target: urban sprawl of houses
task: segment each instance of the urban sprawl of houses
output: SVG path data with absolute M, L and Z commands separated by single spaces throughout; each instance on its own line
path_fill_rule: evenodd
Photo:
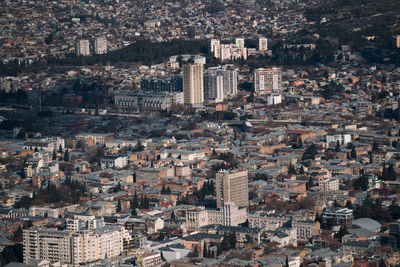
M 306 5 L 299 0 L 294 10 L 290 1 L 225 1 L 225 12 L 213 12 L 222 7 L 210 1 L 29 1 L 2 1 L 0 32 L 2 64 L 22 64 L 29 67 L 17 75 L 0 77 L 0 251 L 0 263 L 7 267 L 106 266 L 188 266 L 262 266 L 293 267 L 398 266 L 400 262 L 400 139 L 400 78 L 400 68 L 389 64 L 367 64 L 360 54 L 347 45 L 340 45 L 334 55 L 335 63 L 315 66 L 249 66 L 246 61 L 273 56 L 270 44 L 282 37 L 312 26 L 305 18 L 302 10 Z M 207 51 L 203 53 L 173 55 L 156 64 L 118 63 L 49 67 L 30 72 L 28 68 L 49 57 L 60 59 L 104 55 L 135 43 L 135 37 L 164 43 L 174 39 L 207 40 Z M 286 44 L 287 48 L 315 49 L 315 44 Z M 396 36 L 395 46 L 400 47 L 400 37 Z M 250 38 L 256 45 L 247 45 Z

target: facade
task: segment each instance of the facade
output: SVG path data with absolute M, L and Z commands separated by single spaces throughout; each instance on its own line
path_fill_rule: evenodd
M 219 75 L 218 75 L 206 74 L 208 75 L 204 75 L 204 97 L 207 101 L 216 103 L 221 102 L 224 100 L 224 96 L 223 85 L 224 85 L 223 80 L 223 76 Z
M 268 50 L 268 38 L 259 37 L 261 38 L 258 39 L 258 47 L 259 51 L 264 51 Z
M 267 96 L 267 104 L 270 105 L 274 105 L 281 104 L 282 102 L 282 96 L 279 94 L 274 93 Z
M 236 205 L 242 207 L 248 207 L 249 202 L 248 199 L 248 171 L 221 171 L 216 174 L 216 182 L 217 204 L 217 208 L 223 207 L 225 203 L 232 202 Z
M 204 95 L 203 72 L 203 64 L 187 64 L 183 66 L 183 81 L 184 103 L 185 105 L 195 107 L 199 107 L 203 105 L 204 99 Z
M 128 165 L 128 156 L 126 155 L 106 155 L 108 156 L 104 156 L 101 160 L 101 166 L 103 169 L 106 168 L 122 168 Z
M 75 50 L 77 55 L 80 56 L 90 56 L 90 44 L 89 40 L 83 39 L 84 40 L 80 40 L 76 41 L 75 46 Z
M 291 223 L 294 230 L 295 228 L 297 232 L 297 239 L 302 241 L 306 241 L 313 237 L 314 236 L 320 234 L 320 224 L 319 222 L 311 221 L 295 221 Z
M 336 135 L 327 135 L 326 137 L 326 141 L 327 145 L 332 144 L 330 143 L 335 143 L 335 145 L 338 140 L 341 145 L 346 145 L 351 142 L 351 135 L 349 134 L 338 134 Z
M 254 88 L 255 92 L 259 95 L 262 95 L 274 93 L 278 93 L 282 91 L 282 70 L 279 68 L 270 68 L 266 69 L 260 68 L 261 69 L 256 69 L 253 76 Z
M 339 180 L 337 179 L 331 179 L 327 178 L 329 179 L 321 180 L 319 183 L 319 187 L 320 191 L 325 192 L 335 191 L 339 190 Z
M 248 215 L 249 227 L 251 228 L 255 228 L 271 230 L 275 230 L 280 227 L 281 227 L 286 223 L 290 222 L 290 218 L 285 216 L 267 216 L 259 214 L 250 214 Z
M 247 58 L 247 48 L 243 47 L 240 47 L 235 44 L 221 44 L 219 45 L 215 45 L 214 48 L 213 52 L 215 58 L 220 59 L 220 61 L 229 61 L 242 59 L 246 60 Z
M 146 109 L 159 109 L 163 110 L 168 109 L 171 105 L 173 101 L 173 97 L 169 94 L 165 92 L 160 92 L 156 93 L 154 92 L 134 91 L 124 90 L 120 90 L 115 92 L 114 101 L 115 106 L 120 112 L 131 111 L 138 111 Z
M 240 224 L 245 222 L 247 218 L 247 213 L 246 208 L 240 208 L 232 203 L 225 203 L 221 209 L 217 210 L 207 210 L 203 207 L 198 208 L 194 210 L 190 210 L 186 211 L 186 224 L 188 230 L 195 231 L 204 226 L 214 224 L 228 226 L 237 226 Z
M 352 224 L 353 216 L 353 210 L 346 208 L 332 208 L 334 209 L 324 211 L 322 215 L 323 220 L 326 221 L 330 220 L 331 221 L 335 224 L 340 225 L 350 225 Z
M 59 261 L 65 264 L 78 265 L 108 258 L 113 258 L 119 256 L 123 250 L 123 240 L 129 238 L 129 235 L 123 227 L 91 223 L 90 221 L 96 221 L 97 219 L 86 216 L 84 222 L 78 222 L 79 230 L 76 230 L 76 223 L 67 223 L 67 227 L 71 225 L 74 229 L 57 230 L 56 228 L 46 228 L 34 227 L 24 230 L 23 235 L 23 252 L 24 264 L 30 260 L 40 260 Z M 81 220 L 82 218 L 75 216 L 73 220 Z M 91 226 L 96 228 L 89 228 Z
M 162 262 L 161 257 L 161 253 L 157 251 L 147 251 L 137 255 L 136 262 L 136 266 L 147 267 L 161 267 Z
M 212 39 L 210 42 L 210 51 L 213 52 L 217 49 L 215 48 L 218 47 L 220 45 L 220 41 L 215 39 Z
M 245 42 L 244 38 L 235 38 L 235 44 L 240 48 L 244 48 L 245 46 Z
M 145 91 L 158 92 L 181 92 L 183 91 L 182 86 L 182 76 L 178 75 L 171 75 L 161 78 L 145 78 L 141 80 L 141 90 Z
M 221 68 L 219 67 L 213 67 L 208 69 L 208 73 L 215 75 L 219 75 L 223 77 L 223 90 L 224 98 L 236 96 L 238 91 L 238 74 L 237 69 L 236 69 L 231 65 L 226 65 Z
M 94 54 L 106 54 L 108 51 L 108 43 L 106 38 L 104 37 L 99 37 L 95 39 L 94 40 L 94 44 L 93 46 Z

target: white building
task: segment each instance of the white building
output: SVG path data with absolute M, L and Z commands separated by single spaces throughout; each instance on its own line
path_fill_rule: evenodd
M 240 48 L 244 48 L 245 46 L 245 42 L 244 38 L 235 38 L 235 44 Z
M 77 55 L 80 56 L 90 56 L 90 44 L 89 40 L 83 39 L 84 40 L 80 40 L 76 41 L 75 46 L 75 50 Z
M 351 135 L 349 134 L 338 134 L 336 135 L 327 135 L 326 138 L 326 144 L 328 145 L 332 143 L 337 143 L 338 140 L 341 145 L 346 145 L 351 142 Z
M 221 102 L 224 100 L 224 90 L 223 84 L 224 86 L 223 80 L 223 76 L 219 75 L 208 74 L 204 76 L 204 97 L 207 101 L 216 103 Z
M 321 180 L 319 183 L 319 187 L 320 191 L 325 192 L 335 191 L 339 190 L 339 180 L 337 179 L 324 179 L 326 180 Z
M 212 53 L 216 50 L 216 46 L 217 47 L 220 45 L 220 41 L 215 39 L 212 39 L 210 42 L 210 50 Z
M 246 221 L 247 217 L 247 212 L 246 208 L 240 208 L 232 203 L 225 203 L 221 209 L 217 210 L 207 210 L 203 207 L 200 207 L 194 210 L 188 210 L 186 213 L 186 224 L 188 230 L 197 230 L 201 227 L 213 224 L 216 224 L 228 226 L 237 226 L 242 223 Z
M 128 165 L 128 156 L 126 155 L 106 155 L 108 156 L 104 156 L 101 160 L 101 166 L 103 169 L 106 168 L 122 168 Z
M 266 38 L 260 37 L 258 41 L 258 47 L 259 51 L 264 51 L 268 50 L 268 38 Z
M 267 96 L 267 104 L 270 105 L 274 105 L 281 104 L 282 102 L 282 96 L 279 94 L 271 94 Z
M 286 223 L 290 221 L 290 217 L 280 216 L 269 216 L 258 214 L 249 214 L 248 217 L 249 224 L 249 228 L 257 228 L 271 230 L 275 230 L 280 227 L 281 227 Z
M 237 69 L 235 69 L 233 65 L 225 65 L 221 68 L 222 67 L 214 67 L 207 69 L 208 73 L 215 75 L 219 75 L 223 76 L 223 88 L 224 98 L 229 97 L 233 97 L 237 95 L 238 89 L 238 73 Z
M 94 40 L 94 54 L 106 54 L 108 51 L 108 43 L 106 38 L 104 37 L 99 37 Z

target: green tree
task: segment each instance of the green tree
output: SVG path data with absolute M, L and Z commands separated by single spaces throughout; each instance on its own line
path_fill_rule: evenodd
M 68 149 L 66 149 L 66 152 L 65 150 L 63 160 L 67 162 L 70 160 L 69 153 Z
M 171 189 L 168 187 L 167 186 L 166 193 L 167 194 L 171 194 Z
M 336 143 L 335 150 L 337 152 L 341 152 L 341 146 L 339 141 L 338 139 Z
M 138 140 L 136 146 L 134 148 L 134 152 L 139 152 L 143 151 L 145 147 L 143 146 L 145 145 L 143 145 L 141 140 Z
M 52 160 L 56 160 L 57 158 L 56 151 L 54 148 L 52 156 Z
M 177 218 L 176 217 L 175 212 L 174 214 L 174 210 L 173 212 L 172 210 L 170 218 L 173 219 Z
M 296 175 L 297 173 L 296 169 L 295 168 L 291 163 L 288 170 L 288 174 L 292 174 Z
M 372 147 L 372 151 L 374 152 L 379 151 L 379 146 L 377 142 L 375 141 L 374 140 Z
M 351 209 L 353 209 L 353 206 L 351 201 L 349 199 L 346 203 L 346 208 Z
M 118 200 L 117 209 L 116 207 L 116 212 L 121 212 L 122 208 L 121 206 L 121 202 L 122 201 Z
M 247 100 L 248 103 L 250 103 L 254 102 L 255 99 L 254 92 L 251 92 L 249 96 L 248 96 L 246 100 Z
M 58 153 L 62 153 L 63 151 L 61 144 L 60 146 L 59 144 Z
M 351 158 L 356 159 L 357 158 L 357 154 L 355 149 L 356 148 L 352 147 L 351 152 L 350 154 Z

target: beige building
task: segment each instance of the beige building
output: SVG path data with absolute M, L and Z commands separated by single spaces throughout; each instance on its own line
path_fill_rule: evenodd
M 74 221 L 81 219 L 78 215 L 74 220 L 67 223 L 67 227 L 71 227 L 73 229 L 60 230 L 53 228 L 46 228 L 34 227 L 24 230 L 23 235 L 23 252 L 24 264 L 30 260 L 40 260 L 59 261 L 65 264 L 70 264 L 76 266 L 80 264 L 102 260 L 108 258 L 113 258 L 119 256 L 123 250 L 123 241 L 130 238 L 129 233 L 121 226 L 108 225 L 103 227 L 102 224 L 97 224 L 97 228 L 93 228 L 95 224 L 93 223 L 97 219 L 93 216 L 87 216 L 80 222 Z
M 187 64 L 183 66 L 183 81 L 184 103 L 185 105 L 195 107 L 202 106 L 204 101 L 204 95 L 203 72 L 203 64 Z
M 238 206 L 243 207 L 248 207 L 249 203 L 248 196 L 248 171 L 221 171 L 216 174 L 216 184 L 217 204 L 217 208 L 220 208 L 224 206 L 224 203 L 231 202 Z
M 297 239 L 300 240 L 305 241 L 316 235 L 320 234 L 320 224 L 319 222 L 311 221 L 296 221 L 292 222 L 292 224 L 293 229 L 296 229 L 297 233 Z
M 319 187 L 320 191 L 324 192 L 335 191 L 339 190 L 339 180 L 337 179 L 328 179 L 330 178 L 322 180 L 319 183 Z
M 240 224 L 245 222 L 247 218 L 247 212 L 246 208 L 240 208 L 232 203 L 225 203 L 222 209 L 216 210 L 207 210 L 203 207 L 196 208 L 195 210 L 190 210 L 186 211 L 186 221 L 187 229 L 193 231 L 199 230 L 199 228 L 205 226 L 213 224 L 228 226 L 237 226 Z

